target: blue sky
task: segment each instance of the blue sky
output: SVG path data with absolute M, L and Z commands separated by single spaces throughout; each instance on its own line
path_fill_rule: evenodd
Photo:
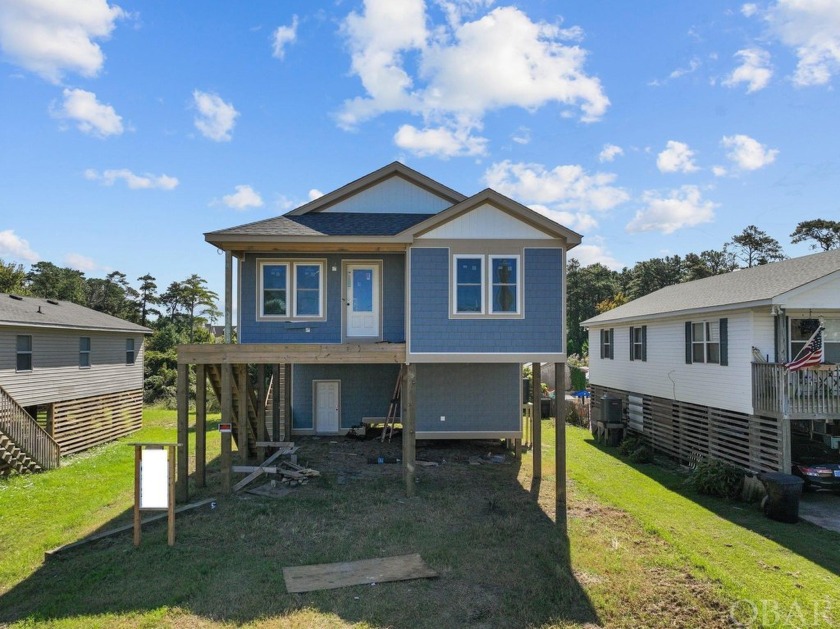
M 491 186 L 583 234 L 585 243 L 572 252 L 584 265 L 598 261 L 617 269 L 651 257 L 716 249 L 751 223 L 778 239 L 789 256 L 808 254 L 807 246 L 789 244 L 797 221 L 815 218 L 840 219 L 840 112 L 836 90 L 840 77 L 840 3 L 835 0 L 776 0 L 743 4 L 718 0 L 650 2 L 439 0 L 159 2 L 87 0 L 0 0 L 0 259 L 28 264 L 42 259 L 80 269 L 93 278 L 118 269 L 132 279 L 150 272 L 161 287 L 197 272 L 221 293 L 224 258 L 202 240 L 204 232 L 278 215 L 397 159 L 466 195 Z

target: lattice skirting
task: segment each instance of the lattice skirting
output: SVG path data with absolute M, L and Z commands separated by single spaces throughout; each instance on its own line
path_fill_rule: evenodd
M 606 394 L 623 399 L 623 408 L 627 408 L 629 395 L 642 399 L 642 422 L 633 421 L 634 428 L 654 450 L 664 453 L 684 463 L 697 459 L 698 455 L 707 456 L 726 461 L 751 472 L 782 471 L 784 460 L 782 449 L 782 420 L 771 417 L 749 415 L 732 411 L 645 395 L 638 395 L 593 384 L 592 401 L 592 413 L 595 418 L 600 417 L 600 398 Z
M 143 404 L 142 389 L 134 390 L 53 403 L 52 430 L 53 438 L 59 443 L 61 455 L 72 454 L 115 439 L 131 433 L 141 428 Z

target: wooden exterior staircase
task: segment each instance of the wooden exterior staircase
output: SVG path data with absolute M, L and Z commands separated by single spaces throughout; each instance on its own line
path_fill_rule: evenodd
M 0 386 L 0 475 L 8 475 L 14 472 L 21 473 L 45 471 L 59 467 L 60 450 L 57 442 Z
M 247 398 L 246 406 L 247 412 L 244 420 L 247 424 L 248 456 L 253 458 L 257 453 L 256 442 L 259 434 L 258 425 L 258 415 L 257 411 L 258 405 L 256 394 L 252 387 L 248 385 L 244 394 Z M 239 401 L 244 392 L 240 392 L 238 379 L 235 373 L 232 382 L 232 405 L 233 409 L 232 418 L 232 434 L 234 441 L 239 449 L 243 448 L 239 443 L 239 424 L 244 419 L 239 417 Z M 214 393 L 221 404 L 222 395 L 221 378 L 221 365 L 206 365 L 206 371 L 209 382 Z

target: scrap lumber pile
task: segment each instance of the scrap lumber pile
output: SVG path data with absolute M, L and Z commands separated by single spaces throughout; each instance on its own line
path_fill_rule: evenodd
M 263 475 L 273 475 L 279 477 L 273 480 L 271 484 L 280 483 L 293 487 L 304 484 L 311 478 L 321 476 L 319 471 L 298 465 L 295 460 L 280 460 L 281 456 L 287 455 L 293 458 L 298 449 L 293 442 L 258 442 L 257 446 L 268 447 L 274 447 L 278 449 L 262 463 L 255 466 L 233 466 L 233 472 L 248 474 L 232 488 L 235 493 L 241 490 Z

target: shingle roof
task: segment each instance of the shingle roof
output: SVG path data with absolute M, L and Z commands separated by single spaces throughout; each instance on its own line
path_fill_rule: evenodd
M 840 270 L 840 250 L 833 250 L 760 266 L 666 287 L 585 321 L 581 325 L 594 324 L 695 310 L 762 302 L 768 303 L 774 298 Z
M 271 236 L 393 236 L 429 218 L 433 214 L 419 214 L 397 213 L 389 214 L 367 213 L 320 212 L 294 216 L 286 215 L 208 233 L 207 236 L 232 235 Z
M 51 300 L 32 297 L 22 297 L 5 294 L 0 294 L 0 326 L 18 325 L 23 326 L 56 327 L 75 329 L 137 333 L 151 333 L 150 329 L 121 319 L 71 302 Z

